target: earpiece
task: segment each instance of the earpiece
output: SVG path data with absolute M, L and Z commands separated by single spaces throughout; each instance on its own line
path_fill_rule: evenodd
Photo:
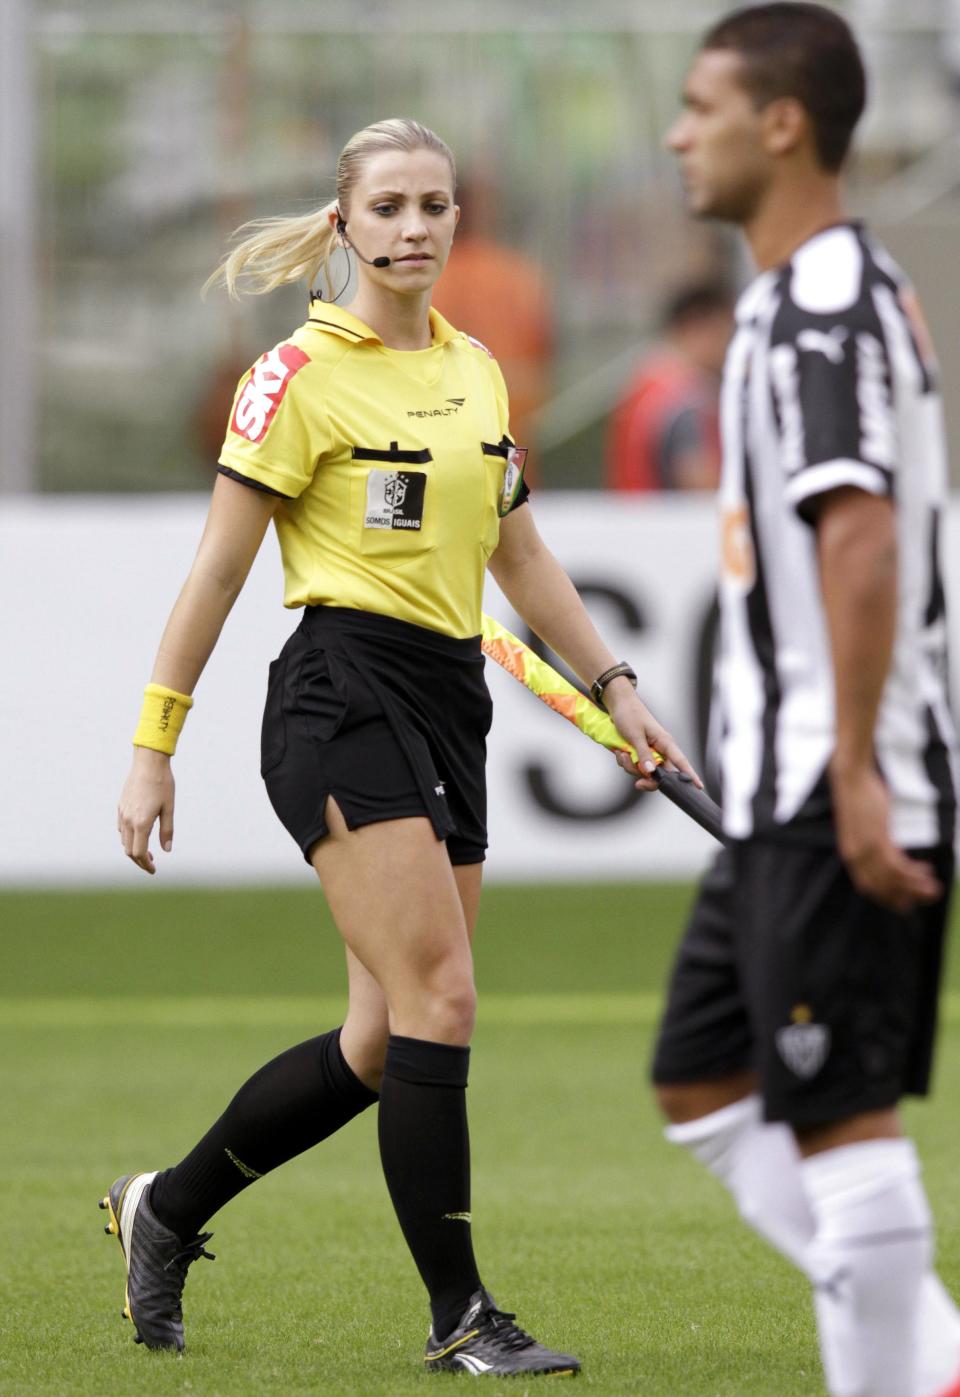
M 344 242 L 344 246 L 351 248 L 358 259 L 366 264 L 382 269 L 391 265 L 391 259 L 386 256 L 380 256 L 373 259 L 366 258 L 357 248 L 355 244 L 346 240 L 346 223 L 338 211 L 336 231 Z

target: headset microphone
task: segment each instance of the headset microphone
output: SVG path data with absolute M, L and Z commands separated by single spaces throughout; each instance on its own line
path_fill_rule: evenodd
M 366 264 L 379 268 L 385 268 L 391 265 L 392 259 L 386 256 L 379 256 L 373 259 L 368 259 L 360 253 L 355 244 L 351 242 L 348 245 L 359 259 Z M 341 238 L 346 238 L 346 225 L 342 217 L 338 217 L 337 224 L 337 231 Z

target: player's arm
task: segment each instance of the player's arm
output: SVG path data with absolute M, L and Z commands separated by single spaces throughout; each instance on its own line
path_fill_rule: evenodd
M 568 664 L 586 685 L 618 662 L 597 631 L 568 575 L 541 539 L 530 508 L 526 505 L 514 510 L 501 521 L 500 544 L 488 563 L 490 571 L 511 606 L 537 636 Z M 702 784 L 682 751 L 639 699 L 628 678 L 622 676 L 609 682 L 603 700 L 621 734 L 633 744 L 639 754 L 639 770 L 653 770 L 652 746 L 672 764 L 694 776 L 698 785 Z M 638 788 L 653 789 L 656 783 L 646 776 L 637 781 Z
M 821 586 L 827 621 L 834 673 L 836 717 L 836 743 L 829 770 L 839 849 L 854 884 L 868 898 L 900 910 L 939 896 L 941 890 L 930 865 L 911 859 L 893 843 L 889 833 L 889 795 L 875 763 L 874 736 L 881 698 L 893 655 L 897 610 L 897 546 L 895 516 L 891 500 L 850 486 L 830 491 L 818 502 L 815 525 Z
M 801 518 L 815 527 L 820 579 L 833 665 L 837 733 L 829 773 L 839 849 L 855 886 L 868 898 L 901 909 L 938 895 L 931 869 L 910 860 L 890 839 L 890 796 L 875 761 L 874 734 L 884 685 L 891 665 L 897 621 L 897 545 L 894 500 L 896 478 L 900 470 L 899 439 L 884 330 L 870 301 L 862 301 L 827 329 L 822 318 L 800 307 L 783 320 L 773 355 L 775 392 L 782 422 L 799 421 L 801 432 L 784 454 L 786 494 Z
M 183 695 L 191 695 L 219 636 L 224 623 L 246 579 L 278 501 L 276 496 L 250 488 L 219 474 L 215 485 L 207 520 L 194 562 L 164 630 L 150 681 Z M 137 745 L 118 807 L 118 827 L 126 854 L 148 874 L 156 871 L 148 843 L 154 825 L 159 817 L 161 846 L 169 852 L 173 835 L 174 784 L 169 755 Z

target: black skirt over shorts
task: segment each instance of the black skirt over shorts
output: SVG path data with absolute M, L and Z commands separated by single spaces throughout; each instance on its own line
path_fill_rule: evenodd
M 439 840 L 445 840 L 452 864 L 481 863 L 487 847 L 485 757 L 492 712 L 479 636 L 459 639 L 393 618 L 348 608 L 306 607 L 300 624 L 271 666 L 261 739 L 261 773 L 276 813 L 309 862 L 312 846 L 330 832 L 324 816 L 327 798 L 334 797 L 349 828 L 404 817 L 427 816 Z

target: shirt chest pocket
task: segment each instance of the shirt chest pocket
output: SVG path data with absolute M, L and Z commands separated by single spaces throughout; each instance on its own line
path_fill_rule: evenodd
M 398 568 L 415 562 L 437 547 L 436 503 L 432 489 L 433 459 L 430 450 L 402 450 L 395 442 L 387 449 L 353 446 L 351 455 L 355 463 L 350 482 L 350 512 L 352 525 L 361 555 L 383 567 Z

